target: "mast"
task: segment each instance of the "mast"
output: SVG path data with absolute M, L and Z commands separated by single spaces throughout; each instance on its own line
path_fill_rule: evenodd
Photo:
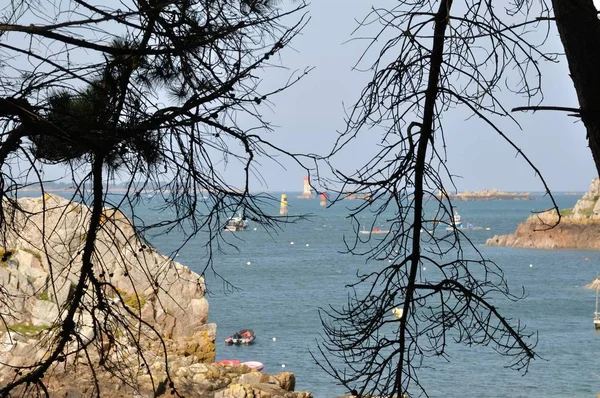
M 594 312 L 594 320 L 597 320 L 598 318 L 598 288 L 596 288 L 596 312 Z

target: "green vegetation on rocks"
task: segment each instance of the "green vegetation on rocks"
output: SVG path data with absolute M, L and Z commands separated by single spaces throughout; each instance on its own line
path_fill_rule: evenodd
M 125 305 L 131 308 L 139 311 L 146 304 L 147 300 L 145 295 L 143 294 L 130 293 L 118 288 L 117 287 L 117 292 L 123 301 Z
M 19 334 L 26 335 L 36 335 L 43 331 L 50 329 L 51 325 L 36 325 L 25 323 L 17 323 L 19 324 L 9 325 L 7 328 L 8 330 Z
M 573 213 L 573 208 L 568 208 L 566 209 L 561 209 L 560 211 L 560 215 L 563 217 L 567 217 L 572 215 Z

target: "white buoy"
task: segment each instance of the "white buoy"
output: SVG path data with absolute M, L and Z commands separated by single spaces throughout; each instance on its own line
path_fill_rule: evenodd
M 252 229 L 255 231 L 258 229 L 256 227 Z
M 247 263 L 247 265 L 251 265 L 252 264 L 249 260 Z
M 273 337 L 272 340 L 273 341 L 275 342 L 277 340 L 276 337 Z
M 426 267 L 423 267 L 423 270 L 426 270 Z
M 175 257 L 179 257 L 180 256 L 178 252 Z
M 529 264 L 529 267 L 533 267 L 533 264 Z
M 281 367 L 284 368 L 287 366 L 284 364 L 282 364 Z
M 304 246 L 309 247 L 309 244 L 308 243 Z
M 397 320 L 398 319 L 402 318 L 403 313 L 403 309 L 395 307 L 392 310 L 393 313 Z
M 390 263 L 393 261 L 390 259 L 387 261 Z
M 294 242 L 292 241 L 291 240 L 290 245 L 294 245 Z

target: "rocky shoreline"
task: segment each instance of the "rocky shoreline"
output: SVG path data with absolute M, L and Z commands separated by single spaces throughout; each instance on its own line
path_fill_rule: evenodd
M 494 236 L 486 241 L 486 245 L 544 249 L 595 249 L 600 250 L 600 180 L 597 178 L 592 181 L 589 191 L 578 201 L 573 209 L 562 209 L 560 223 L 555 225 L 558 220 L 558 216 L 554 210 L 532 215 L 524 222 L 519 224 L 515 232 L 507 235 Z
M 94 275 L 106 282 L 104 294 L 110 311 L 101 310 L 94 289 L 85 292 L 82 305 L 76 314 L 73 335 L 64 352 L 45 373 L 44 382 L 53 396 L 147 397 L 176 394 L 214 398 L 311 398 L 311 392 L 295 392 L 295 377 L 290 371 L 269 375 L 243 366 L 226 366 L 214 363 L 216 325 L 208 322 L 208 306 L 204 279 L 187 267 L 160 253 L 138 239 L 129 220 L 119 211 L 104 209 L 97 238 L 94 262 Z M 74 289 L 78 282 L 81 259 L 90 213 L 88 207 L 51 194 L 38 198 L 23 198 L 18 200 L 18 206 L 8 202 L 3 203 L 3 246 L 0 250 L 0 284 L 3 288 L 0 306 L 2 321 L 0 328 L 0 387 L 6 385 L 48 356 L 66 315 Z M 96 388 L 93 378 L 92 368 L 98 383 Z

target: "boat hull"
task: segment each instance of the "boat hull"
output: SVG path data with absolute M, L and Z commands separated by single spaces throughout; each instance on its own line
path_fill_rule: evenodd
M 240 231 L 244 230 L 248 228 L 249 224 L 247 220 L 237 216 L 229 219 L 226 224 L 224 228 L 225 230 L 234 232 L 236 231 Z
M 216 361 L 215 363 L 220 365 L 229 366 L 237 366 L 241 365 L 241 361 L 233 359 L 228 359 L 224 360 Z
M 252 369 L 259 371 L 263 370 L 264 366 L 263 363 L 256 361 L 248 361 L 246 362 L 242 362 L 241 365 L 245 365 Z
M 256 336 L 253 330 L 247 329 L 243 329 L 235 334 L 230 336 L 225 339 L 225 344 L 230 345 L 246 345 L 253 344 Z

